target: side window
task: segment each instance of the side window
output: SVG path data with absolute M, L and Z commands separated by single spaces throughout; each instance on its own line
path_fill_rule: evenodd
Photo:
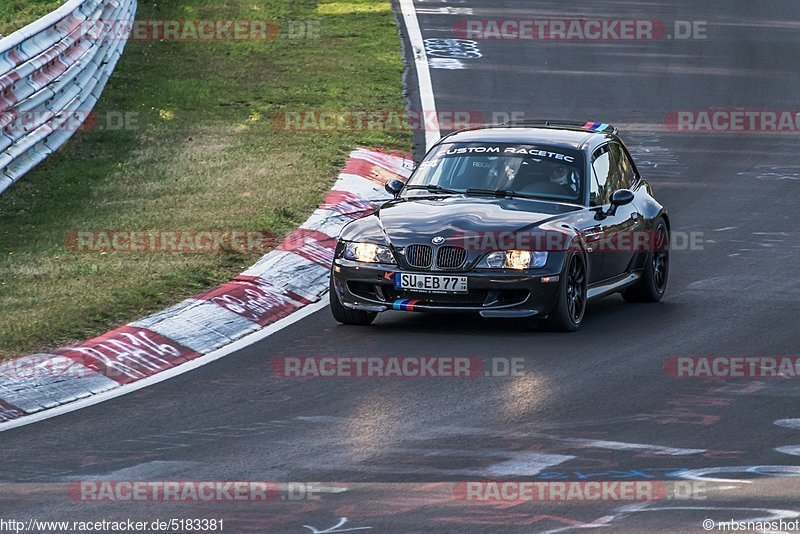
M 620 145 L 615 143 L 611 145 L 611 151 L 614 158 L 618 161 L 619 171 L 619 183 L 617 189 L 631 188 L 636 180 L 636 176 L 633 165 L 625 152 Z
M 609 200 L 612 193 L 617 190 L 625 188 L 623 181 L 623 175 L 620 158 L 621 150 L 619 146 L 614 143 L 610 143 L 609 146 L 610 165 L 607 189 L 608 187 L 607 198 Z
M 592 168 L 593 170 L 593 179 L 591 180 L 590 201 L 590 206 L 599 206 L 607 203 L 610 196 L 608 189 L 608 184 L 611 167 L 611 163 L 609 149 L 609 145 L 604 145 L 596 150 L 593 156 Z

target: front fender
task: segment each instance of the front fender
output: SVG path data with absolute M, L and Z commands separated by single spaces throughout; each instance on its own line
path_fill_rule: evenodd
M 370 215 L 361 219 L 356 220 L 349 223 L 341 230 L 339 237 L 340 240 L 355 242 L 367 242 L 387 245 L 391 244 L 381 226 L 378 217 L 374 215 Z

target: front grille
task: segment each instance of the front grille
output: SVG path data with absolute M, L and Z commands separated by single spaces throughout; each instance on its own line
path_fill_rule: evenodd
M 460 267 L 466 259 L 467 253 L 465 249 L 460 247 L 445 246 L 438 249 L 437 260 L 437 267 L 444 269 L 451 269 Z
M 419 268 L 429 268 L 432 263 L 432 247 L 425 245 L 411 245 L 405 248 L 405 256 L 406 260 L 411 266 Z

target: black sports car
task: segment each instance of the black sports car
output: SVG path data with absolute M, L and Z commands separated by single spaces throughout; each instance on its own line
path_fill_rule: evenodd
M 406 184 L 396 179 L 385 186 L 395 197 L 370 216 L 350 223 L 341 232 L 332 268 L 330 298 L 332 314 L 340 323 L 367 325 L 383 310 L 434 312 L 477 312 L 486 317 L 543 317 L 551 330 L 574 331 L 580 327 L 588 300 L 620 292 L 627 301 L 659 302 L 666 290 L 669 270 L 670 223 L 666 210 L 656 201 L 614 128 L 608 124 L 555 121 L 530 121 L 458 131 L 443 138 L 430 150 Z

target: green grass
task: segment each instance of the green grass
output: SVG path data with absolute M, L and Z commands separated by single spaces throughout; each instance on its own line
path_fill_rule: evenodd
M 0 36 L 4 35 L 8 35 L 30 23 L 52 11 L 63 4 L 63 0 L 3 0 L 0 3 Z
M 284 235 L 300 224 L 325 196 L 350 150 L 359 145 L 409 150 L 409 132 L 293 132 L 275 128 L 272 119 L 278 112 L 298 110 L 402 110 L 402 62 L 394 18 L 386 3 L 369 0 L 319 3 L 311 0 L 147 0 L 139 2 L 139 19 L 276 19 L 283 27 L 288 21 L 319 20 L 320 37 L 302 40 L 182 42 L 130 41 L 97 109 L 99 115 L 131 113 L 137 127 L 111 131 L 81 132 L 62 150 L 0 197 L 0 356 L 5 357 L 50 349 L 91 337 L 191 296 L 205 287 L 221 283 L 257 260 L 259 254 L 72 253 L 64 245 L 67 231 L 85 229 L 256 229 Z

